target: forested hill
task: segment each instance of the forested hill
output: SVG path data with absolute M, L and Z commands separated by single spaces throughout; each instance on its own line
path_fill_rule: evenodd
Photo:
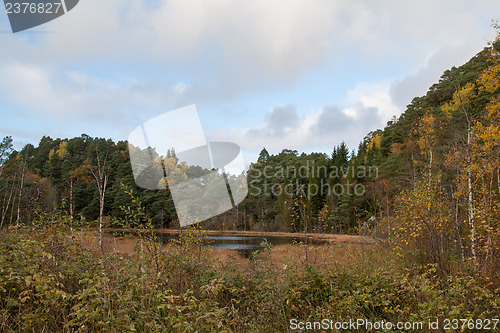
M 464 65 L 445 71 L 438 82 L 432 85 L 425 96 L 414 98 L 399 118 L 389 122 L 385 128 L 368 134 L 359 146 L 357 152 L 353 153 L 343 144 L 334 148 L 331 155 L 320 154 L 300 155 L 293 151 L 284 150 L 279 154 L 270 156 L 264 148 L 258 162 L 252 166 L 249 179 L 250 187 L 256 193 L 265 193 L 264 188 L 277 184 L 284 186 L 291 183 L 295 186 L 310 188 L 303 196 L 283 194 L 284 190 L 276 186 L 268 196 L 250 196 L 246 203 L 256 218 L 266 221 L 265 225 L 278 229 L 338 232 L 374 232 L 389 235 L 394 227 L 390 221 L 399 220 L 398 209 L 402 197 L 407 198 L 407 191 L 418 189 L 422 181 L 428 182 L 430 177 L 439 183 L 439 198 L 449 206 L 449 219 L 455 221 L 454 232 L 457 240 L 467 236 L 470 226 L 469 215 L 473 214 L 470 203 L 483 204 L 485 199 L 490 210 L 496 207 L 492 197 L 479 199 L 477 186 L 488 185 L 494 198 L 500 192 L 498 160 L 500 134 L 498 130 L 500 116 L 498 100 L 499 78 L 499 65 L 498 52 L 500 44 L 498 40 L 481 51 Z M 297 168 L 301 165 L 307 165 L 309 172 L 297 180 L 291 171 L 283 178 L 279 171 L 283 169 Z M 322 185 L 325 190 L 316 192 L 316 184 Z M 278 177 L 265 177 L 274 174 Z M 471 188 L 466 187 L 470 180 Z
M 485 48 L 465 64 L 445 71 L 438 82 L 430 87 L 426 95 L 414 98 L 407 108 L 396 121 L 390 121 L 384 129 L 375 131 L 366 136 L 359 149 L 359 155 L 382 167 L 385 178 L 390 178 L 405 188 L 417 174 L 421 173 L 424 167 L 428 164 L 429 152 L 437 153 L 437 159 L 433 161 L 438 169 L 442 167 L 444 154 L 466 138 L 467 133 L 468 121 L 485 123 L 490 121 L 486 107 L 495 101 L 496 92 L 495 88 L 485 89 L 483 85 L 487 82 L 494 84 L 497 59 L 491 52 L 491 48 Z M 428 146 L 433 145 L 433 150 Z
M 385 128 L 368 134 L 355 152 L 343 143 L 332 148 L 332 153 L 300 154 L 296 151 L 285 149 L 278 155 L 269 155 L 264 147 L 257 162 L 252 164 L 248 174 L 249 195 L 238 207 L 204 223 L 205 227 L 219 229 L 360 233 L 397 234 L 398 222 L 418 236 L 422 224 L 436 234 L 445 247 L 456 247 L 456 251 L 473 251 L 478 257 L 481 251 L 492 254 L 497 228 L 500 186 L 500 171 L 499 52 L 499 39 L 462 66 L 445 71 L 439 82 L 431 87 L 425 96 L 415 98 L 399 118 L 389 122 Z M 73 139 L 53 139 L 45 135 L 37 146 L 27 145 L 20 151 L 12 151 L 12 138 L 5 137 L 0 147 L 0 222 L 2 226 L 20 223 L 31 223 L 44 212 L 58 210 L 73 217 L 73 223 L 88 223 L 96 220 L 100 213 L 99 172 L 104 169 L 107 182 L 103 210 L 106 225 L 117 225 L 126 221 L 128 208 L 137 205 L 127 191 L 132 189 L 156 227 L 178 227 L 173 201 L 168 191 L 143 190 L 135 187 L 126 142 L 94 138 L 84 134 Z M 434 205 L 439 205 L 439 215 L 435 214 Z M 434 222 L 440 226 L 431 227 Z
M 125 218 L 125 212 L 119 206 L 130 206 L 132 198 L 124 191 L 122 184 L 135 187 L 126 142 L 121 141 L 116 143 L 111 140 L 92 138 L 84 134 L 79 137 L 68 139 L 53 139 L 47 136 L 42 137 L 37 147 L 28 144 L 20 152 L 14 151 L 4 163 L 1 171 L 1 216 L 3 224 L 17 223 L 18 218 L 21 222 L 29 223 L 39 214 L 57 209 L 73 216 L 75 223 L 83 223 L 97 219 L 99 215 L 99 193 L 95 176 L 100 166 L 105 172 L 107 179 L 103 212 L 110 223 L 113 218 Z M 141 199 L 147 203 L 150 214 L 161 223 L 166 223 L 175 218 L 172 201 L 165 192 L 139 191 Z M 11 138 L 4 138 L 2 145 L 2 153 L 8 152 Z
M 357 158 L 380 167 L 380 176 L 369 184 L 371 196 L 376 201 L 377 213 L 390 236 L 397 241 L 400 247 L 410 249 L 422 262 L 449 265 L 456 259 L 471 258 L 475 264 L 498 272 L 500 248 L 500 99 L 500 40 L 497 34 L 497 40 L 462 66 L 444 72 L 439 82 L 431 87 L 425 96 L 414 99 L 397 121 L 388 123 L 385 129 L 371 133 L 365 139 L 360 148 Z
M 371 184 L 372 190 L 381 190 L 392 199 L 403 189 L 412 188 L 419 179 L 430 171 L 445 178 L 447 186 L 451 186 L 457 171 L 458 155 L 472 149 L 472 144 L 480 144 L 485 142 L 480 138 L 485 134 L 478 132 L 495 125 L 496 113 L 498 109 L 498 53 L 491 47 L 487 47 L 463 65 L 445 71 L 438 82 L 430 87 L 426 95 L 414 98 L 398 119 L 388 122 L 384 129 L 369 133 L 359 146 L 358 157 L 369 164 L 379 166 L 380 177 Z M 378 198 L 380 206 L 387 209 L 381 200 L 381 192 L 373 195 Z M 499 48 L 499 41 L 494 44 Z

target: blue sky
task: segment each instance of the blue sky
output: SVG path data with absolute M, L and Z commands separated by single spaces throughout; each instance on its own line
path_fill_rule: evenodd
M 285 148 L 330 153 L 333 147 L 343 141 L 353 150 L 368 132 L 381 128 L 394 116 L 399 116 L 413 97 L 423 95 L 447 68 L 463 64 L 483 48 L 495 36 L 490 21 L 499 19 L 500 2 L 496 0 L 464 1 L 414 1 L 266 0 L 241 1 L 169 0 L 81 0 L 77 7 L 60 18 L 29 31 L 11 34 L 6 13 L 0 12 L 0 136 L 12 135 L 17 149 L 28 143 L 37 144 L 42 135 L 61 138 L 78 136 L 84 132 L 90 136 L 125 140 L 133 129 L 141 123 L 165 112 L 195 103 L 208 139 L 236 142 L 245 152 L 245 160 L 252 161 L 264 146 L 273 154 Z

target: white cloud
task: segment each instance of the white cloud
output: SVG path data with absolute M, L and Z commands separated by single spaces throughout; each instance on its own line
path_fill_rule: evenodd
M 0 93 L 4 101 L 21 106 L 32 116 L 57 123 L 62 127 L 79 122 L 82 129 L 96 119 L 105 126 L 134 126 L 155 113 L 148 109 L 161 108 L 162 112 L 193 103 L 212 103 L 213 109 L 221 102 L 227 105 L 240 96 L 262 96 L 293 88 L 296 82 L 312 71 L 324 72 L 333 68 L 330 75 L 338 81 L 335 65 L 341 63 L 349 69 L 376 68 L 382 64 L 400 66 L 392 74 L 383 73 L 375 78 L 360 75 L 353 82 L 345 100 L 319 100 L 317 105 L 330 105 L 304 114 L 293 108 L 294 100 L 285 100 L 286 105 L 274 106 L 266 118 L 257 110 L 249 110 L 263 119 L 263 125 L 231 134 L 250 149 L 258 149 L 264 146 L 277 150 L 287 147 L 302 149 L 330 147 L 345 139 L 353 149 L 367 132 L 383 125 L 416 95 L 423 94 L 445 69 L 462 63 L 479 50 L 491 36 L 487 32 L 491 13 L 500 11 L 499 1 L 485 0 L 472 3 L 462 0 L 404 2 L 388 0 L 374 2 L 362 0 L 345 1 L 299 0 L 206 1 L 202 0 L 158 0 L 154 9 L 141 0 L 85 0 L 66 15 L 46 25 L 42 29 L 55 32 L 47 34 L 0 34 L 2 49 L 0 56 Z M 316 85 L 324 87 L 332 82 L 323 76 Z M 378 83 L 358 83 L 371 80 Z
M 432 54 L 423 65 L 408 75 L 393 82 L 390 90 L 390 94 L 396 105 L 401 108 L 405 108 L 410 103 L 414 97 L 423 96 L 428 90 L 431 85 L 438 82 L 440 77 L 444 71 L 449 69 L 454 66 L 459 66 L 465 63 L 482 49 L 487 44 L 479 40 L 472 40 L 466 43 L 446 46 Z
M 9 111 L 4 107 L 3 123 L 18 122 L 17 128 L 12 128 L 11 132 L 26 133 L 27 128 L 31 128 L 35 136 L 47 135 L 64 137 L 78 135 L 85 132 L 95 135 L 124 139 L 129 130 L 138 124 L 159 113 L 158 109 L 164 112 L 166 107 L 175 108 L 190 88 L 181 81 L 172 87 L 158 85 L 154 82 L 137 82 L 131 79 L 116 80 L 99 78 L 83 72 L 73 71 L 60 72 L 50 67 L 26 65 L 18 63 L 10 63 L 0 66 L 0 90 L 16 108 L 16 112 Z M 27 140 L 27 135 L 21 135 L 21 140 Z
M 260 128 L 251 130 L 247 133 L 252 136 L 281 137 L 293 132 L 295 134 L 296 129 L 299 124 L 299 117 L 296 110 L 296 107 L 291 105 L 285 105 L 277 104 L 272 107 L 270 111 L 266 117 L 266 121 L 265 125 Z
M 181 68 L 195 79 L 194 86 L 207 81 L 221 93 L 234 94 L 250 87 L 273 86 L 277 83 L 291 86 L 303 71 L 322 68 L 325 63 L 337 57 L 354 56 L 374 64 L 387 60 L 387 56 L 407 57 L 409 61 L 420 60 L 434 53 L 445 44 L 461 43 L 472 36 L 483 41 L 485 37 L 477 32 L 483 25 L 478 20 L 478 10 L 489 1 L 483 1 L 473 6 L 464 1 L 442 2 L 427 0 L 411 3 L 392 1 L 373 2 L 360 0 L 351 1 L 291 0 L 284 3 L 280 0 L 258 0 L 239 2 L 224 0 L 208 2 L 201 0 L 160 0 L 155 8 L 148 7 L 146 3 L 133 0 L 84 0 L 71 12 L 45 26 L 56 33 L 42 35 L 41 41 L 20 43 L 18 39 L 4 37 L 2 44 L 15 51 L 1 56 L 4 60 L 14 54 L 21 61 L 70 66 L 74 62 L 113 62 L 128 65 L 140 62 L 163 66 L 167 63 L 175 67 Z M 32 57 L 35 49 L 38 57 Z
M 277 153 L 286 148 L 302 151 L 329 151 L 344 140 L 350 149 L 356 149 L 359 143 L 367 133 L 378 128 L 383 128 L 386 122 L 394 116 L 398 116 L 402 110 L 394 105 L 389 93 L 390 87 L 390 81 L 378 83 L 361 83 L 349 92 L 345 99 L 346 107 L 332 106 L 326 106 L 302 115 L 298 112 L 296 107 L 292 105 L 275 104 L 267 113 L 261 126 L 249 128 L 240 128 L 229 131 L 218 131 L 209 133 L 209 140 L 215 140 L 231 141 L 239 144 L 253 158 L 264 146 L 271 153 Z
M 395 105 L 390 94 L 391 81 L 387 80 L 387 81 L 376 83 L 368 83 L 362 82 L 357 84 L 355 88 L 349 91 L 345 101 L 346 105 L 353 105 L 350 107 L 346 108 L 345 113 L 351 116 L 355 119 L 361 121 L 364 115 L 359 113 L 360 107 L 362 109 L 373 108 L 377 110 L 377 115 L 383 120 L 389 120 L 393 116 L 397 116 L 404 110 Z M 379 123 L 373 125 L 384 125 Z

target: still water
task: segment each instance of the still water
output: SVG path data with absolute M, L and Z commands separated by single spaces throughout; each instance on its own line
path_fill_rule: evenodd
M 239 236 L 217 235 L 205 235 L 202 239 L 202 246 L 217 249 L 235 250 L 246 255 L 253 251 L 263 249 L 266 245 L 266 243 L 273 245 L 306 243 L 306 238 L 299 236 L 289 237 L 291 236 Z M 170 234 L 158 232 L 156 234 L 161 242 L 166 243 L 170 241 L 179 239 L 179 234 Z M 325 244 L 325 241 L 312 240 L 308 239 L 307 244 Z

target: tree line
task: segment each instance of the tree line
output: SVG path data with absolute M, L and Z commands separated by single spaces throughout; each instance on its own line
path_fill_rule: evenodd
M 124 191 L 124 187 L 129 186 L 137 193 L 146 205 L 151 218 L 157 227 L 168 227 L 175 219 L 175 210 L 171 199 L 168 194 L 161 191 L 153 191 L 143 190 L 135 186 L 126 141 L 116 143 L 111 140 L 96 138 L 83 134 L 79 137 L 68 139 L 54 139 L 44 135 L 36 147 L 29 144 L 19 151 L 12 150 L 12 137 L 5 137 L 0 148 L 0 183 L 1 225 L 24 223 L 30 224 L 36 212 L 45 211 L 62 210 L 71 216 L 75 225 L 98 221 L 108 226 L 127 216 L 124 207 L 133 206 L 132 198 Z
M 500 41 L 498 37 L 464 65 L 447 70 L 424 96 L 414 98 L 402 115 L 388 122 L 386 128 L 369 133 L 354 151 L 343 143 L 333 148 L 331 153 L 301 153 L 287 148 L 273 156 L 263 147 L 257 160 L 250 165 L 247 176 L 249 194 L 243 202 L 228 212 L 203 222 L 203 227 L 215 229 L 372 234 L 388 238 L 402 249 L 409 249 L 416 260 L 438 264 L 450 270 L 452 261 L 470 259 L 478 268 L 497 269 L 499 264 L 500 230 L 499 220 L 500 193 Z M 141 204 L 155 228 L 175 228 L 179 226 L 172 198 L 168 190 L 147 190 L 136 187 L 133 177 L 127 143 L 91 137 L 84 134 L 73 139 L 53 139 L 45 135 L 36 147 L 29 143 L 19 151 L 12 150 L 12 137 L 5 137 L 0 144 L 0 227 L 31 222 L 37 212 L 60 210 L 68 214 L 75 225 L 96 221 L 101 226 L 118 226 L 127 220 L 127 209 Z M 175 165 L 175 151 L 166 159 Z M 185 173 L 202 171 L 185 169 Z

